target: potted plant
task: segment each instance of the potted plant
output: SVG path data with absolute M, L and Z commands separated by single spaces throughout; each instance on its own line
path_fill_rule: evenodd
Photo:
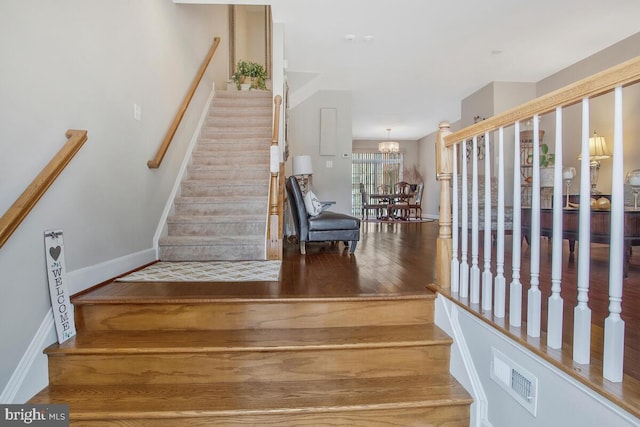
M 540 145 L 540 154 L 539 158 L 540 174 L 540 187 L 553 187 L 553 174 L 555 159 L 555 153 L 549 153 L 549 149 L 548 144 L 544 143 Z M 532 163 L 533 154 L 529 154 L 528 162 Z
M 254 62 L 241 60 L 237 64 L 235 73 L 231 76 L 238 90 L 246 90 L 255 89 L 266 90 L 266 81 L 267 75 L 266 71 L 262 65 Z

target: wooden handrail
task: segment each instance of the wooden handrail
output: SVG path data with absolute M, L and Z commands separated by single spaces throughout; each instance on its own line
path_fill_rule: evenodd
M 68 140 L 64 145 L 5 213 L 0 219 L 0 248 L 1 248 L 37 203 L 42 196 L 88 139 L 86 130 L 69 130 L 65 133 Z
M 279 133 L 280 111 L 282 100 L 280 94 L 274 97 L 273 131 L 272 138 L 270 145 L 270 166 L 269 209 L 267 259 L 281 259 L 282 255 L 282 240 L 283 192 L 280 188 L 284 180 L 277 178 L 282 178 L 282 162 L 279 162 L 278 150 L 279 146 Z
M 454 144 L 488 132 L 494 131 L 502 127 L 511 125 L 517 121 L 530 118 L 537 114 L 541 115 L 552 111 L 559 106 L 565 107 L 579 102 L 586 97 L 594 97 L 608 92 L 619 86 L 626 86 L 640 81 L 640 55 L 630 60 L 581 80 L 528 102 L 453 133 L 445 136 L 445 145 L 449 147 Z
M 188 107 L 203 76 L 220 42 L 220 37 L 215 37 L 212 45 L 207 55 L 203 61 L 177 113 L 160 146 L 154 158 L 146 163 L 149 168 L 158 168 L 160 165 L 171 143 Z

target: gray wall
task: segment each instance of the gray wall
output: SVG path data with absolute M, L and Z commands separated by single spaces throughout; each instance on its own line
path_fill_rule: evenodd
M 111 266 L 112 277 L 125 271 L 118 271 L 118 260 L 153 248 L 153 236 L 193 131 L 211 90 L 213 79 L 219 86 L 225 83 L 228 52 L 223 40 L 214 60 L 215 64 L 207 75 L 160 169 L 150 171 L 145 164 L 154 154 L 210 46 L 214 36 L 224 36 L 227 32 L 226 6 L 175 5 L 171 0 L 114 0 L 104 1 L 64 0 L 53 2 L 33 0 L 5 0 L 0 3 L 0 51 L 3 55 L 0 79 L 0 213 L 4 213 L 64 143 L 66 129 L 87 129 L 89 140 L 7 243 L 0 250 L 0 311 L 1 315 L 0 330 L 0 392 L 4 389 L 50 308 L 44 257 L 43 231 L 50 229 L 63 228 L 67 270 L 84 279 L 76 287 L 85 288 L 108 278 L 91 275 L 91 267 L 105 263 Z M 133 104 L 141 105 L 142 121 L 133 120 Z
M 640 32 L 604 50 L 542 80 L 537 85 L 537 96 L 542 95 L 562 87 L 576 80 L 584 78 L 622 62 L 640 55 Z M 640 147 L 638 135 L 640 134 L 640 121 L 636 119 L 640 116 L 640 85 L 637 84 L 623 89 L 623 101 L 624 123 L 623 127 L 624 145 L 624 173 L 630 170 L 640 168 Z M 570 192 L 577 195 L 580 185 L 580 163 L 577 158 L 580 153 L 581 127 L 581 105 L 579 104 L 565 109 L 563 113 L 563 155 L 565 165 L 574 166 L 577 172 L 577 177 L 572 183 Z M 590 135 L 595 130 L 600 135 L 605 137 L 611 152 L 613 148 L 613 94 L 608 94 L 590 101 Z M 611 187 L 612 159 L 602 160 L 598 183 L 598 189 L 604 193 L 610 193 Z M 542 127 L 546 132 L 545 140 L 551 147 L 555 147 L 555 117 L 546 114 Z
M 288 141 L 290 149 L 290 156 L 285 166 L 285 172 L 287 176 L 291 174 L 291 157 L 298 155 L 310 155 L 312 159 L 313 172 L 312 181 L 312 190 L 320 200 L 335 201 L 336 205 L 330 209 L 334 211 L 350 214 L 352 205 L 351 194 L 351 158 L 352 146 L 351 131 L 352 127 L 351 116 L 351 91 L 319 91 L 289 111 L 288 130 Z M 320 155 L 320 108 L 335 108 L 337 112 L 337 155 Z M 332 162 L 332 167 L 327 167 L 327 162 Z

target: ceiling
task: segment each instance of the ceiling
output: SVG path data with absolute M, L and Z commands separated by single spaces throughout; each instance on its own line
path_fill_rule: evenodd
M 536 82 L 627 37 L 640 31 L 640 0 L 378 0 L 232 0 L 227 3 L 246 4 L 271 4 L 274 23 L 284 23 L 286 69 L 292 100 L 300 100 L 318 90 L 352 90 L 353 139 L 386 139 L 390 127 L 393 139 L 418 139 L 435 131 L 441 120 L 455 121 L 459 119 L 461 100 L 492 81 Z M 199 2 L 222 3 L 216 0 L 199 0 Z M 346 40 L 345 35 L 354 35 L 353 40 Z M 372 40 L 366 41 L 364 36 L 373 36 Z
M 460 118 L 460 101 L 491 81 L 536 82 L 639 31 L 640 27 L 640 0 L 451 0 L 443 1 L 421 0 L 271 0 L 274 22 L 284 23 L 287 70 L 291 92 L 321 89 L 352 91 L 353 139 L 384 139 L 390 127 L 393 139 L 418 139 L 435 131 L 441 120 L 455 121 Z M 355 40 L 345 40 L 347 34 L 356 35 Z M 366 41 L 363 36 L 373 36 L 373 40 Z

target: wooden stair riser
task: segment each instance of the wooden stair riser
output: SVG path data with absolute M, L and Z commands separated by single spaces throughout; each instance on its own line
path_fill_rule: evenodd
M 76 306 L 78 330 L 198 330 L 280 328 L 304 328 L 358 326 L 411 325 L 430 323 L 433 318 L 433 300 L 408 299 L 391 302 L 387 300 L 345 301 L 318 300 L 285 302 L 217 302 L 193 304 L 166 303 L 144 304 L 93 304 Z
M 220 197 L 216 198 L 194 197 L 192 198 L 179 198 L 174 203 L 176 215 L 221 215 L 234 214 L 239 215 L 254 214 L 265 211 L 266 206 L 264 201 L 250 201 L 236 200 L 239 198 L 228 198 Z
M 269 187 L 268 181 L 262 179 L 254 183 L 242 185 L 235 185 L 217 186 L 211 182 L 202 180 L 188 181 L 183 181 L 181 187 L 183 197 L 201 197 L 230 196 L 253 197 L 266 197 Z
M 280 426 L 309 425 L 406 426 L 412 425 L 429 426 L 469 426 L 469 405 L 472 401 L 460 385 L 438 376 L 429 375 L 425 377 L 374 378 L 320 381 L 251 383 L 244 382 L 203 384 L 157 384 L 130 386 L 57 386 L 54 391 L 49 387 L 37 395 L 33 403 L 70 403 L 72 419 L 82 425 L 152 426 L 251 425 L 275 425 Z M 147 400 L 158 400 L 159 406 L 148 405 Z
M 168 235 L 180 235 L 195 236 L 200 235 L 235 236 L 239 234 L 246 235 L 257 235 L 264 234 L 266 228 L 264 219 L 251 221 L 235 216 L 236 222 L 228 221 L 209 221 L 199 220 L 198 217 L 194 217 L 187 221 L 173 221 L 171 217 L 168 218 Z
M 214 382 L 232 383 L 237 382 L 299 381 L 392 377 L 424 375 L 430 371 L 447 372 L 449 365 L 449 345 L 435 345 L 434 346 L 288 351 L 244 351 L 200 353 L 126 354 L 112 353 L 95 355 L 83 354 L 51 357 L 49 370 L 50 384 L 57 385 L 88 384 L 99 385 L 140 384 L 162 384 L 195 383 L 208 384 Z

